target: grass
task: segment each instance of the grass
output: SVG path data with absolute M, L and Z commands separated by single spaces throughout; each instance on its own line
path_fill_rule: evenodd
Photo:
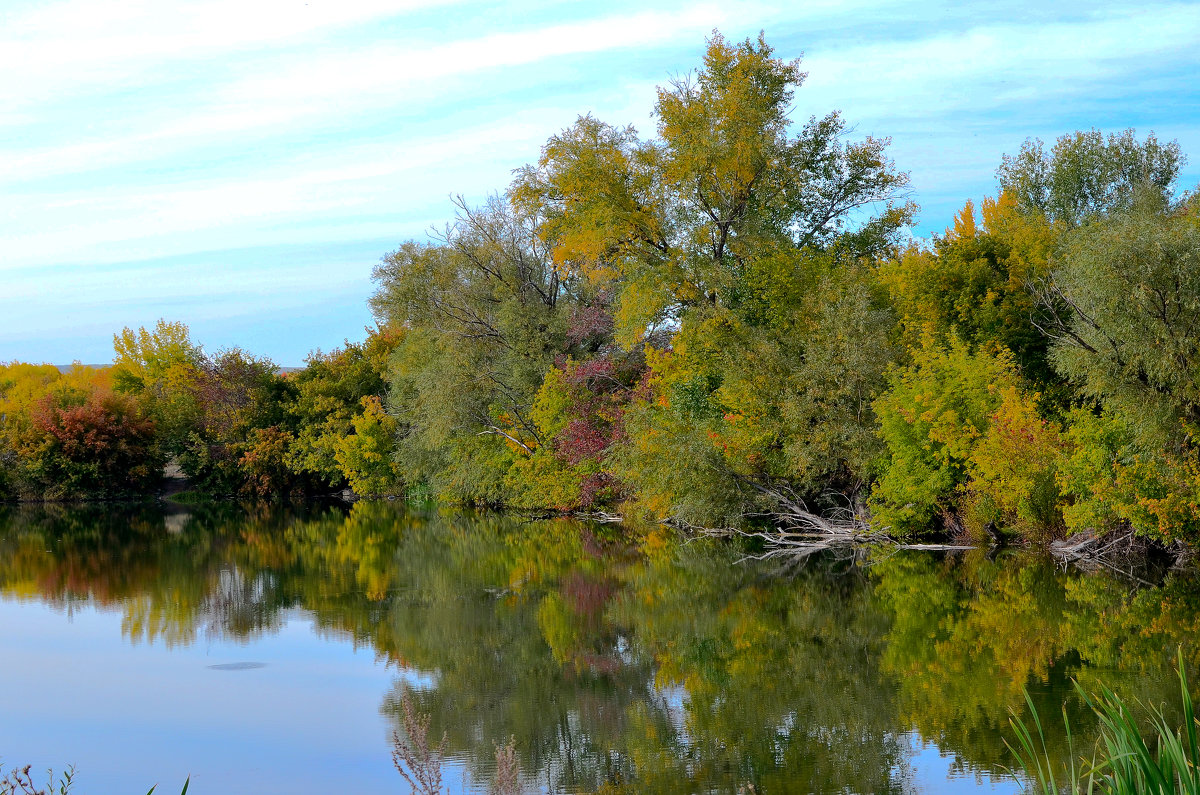
M 1063 716 L 1070 758 L 1064 770 L 1047 750 L 1042 721 L 1027 693 L 1026 698 L 1031 714 L 1031 724 L 1016 715 L 1010 720 L 1016 741 L 1006 743 L 1024 774 L 1009 771 L 1025 783 L 1026 791 L 1043 795 L 1073 795 L 1084 793 L 1102 795 L 1166 794 L 1200 795 L 1200 747 L 1197 720 L 1180 649 L 1178 660 L 1183 726 L 1176 728 L 1171 726 L 1160 707 L 1137 705 L 1149 717 L 1150 735 L 1144 737 L 1129 705 L 1105 686 L 1096 694 L 1087 694 L 1076 681 L 1076 687 L 1086 704 L 1098 717 L 1099 733 L 1091 758 L 1076 758 L 1071 730 L 1064 708 Z

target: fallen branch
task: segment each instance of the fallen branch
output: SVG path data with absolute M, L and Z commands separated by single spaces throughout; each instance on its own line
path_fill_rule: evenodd
M 1136 535 L 1132 528 L 1100 535 L 1088 533 L 1054 541 L 1049 546 L 1050 554 L 1065 567 L 1072 565 L 1084 571 L 1094 571 L 1099 568 L 1105 568 L 1144 585 L 1153 585 L 1135 574 L 1133 562 L 1144 556 L 1149 549 L 1148 544 Z
M 593 512 L 574 512 L 574 517 L 581 520 L 603 523 L 620 523 L 624 521 L 624 517 L 619 514 L 610 513 L 602 511 L 595 511 Z

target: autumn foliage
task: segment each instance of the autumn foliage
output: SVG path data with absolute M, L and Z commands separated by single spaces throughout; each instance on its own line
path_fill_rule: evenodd
M 618 511 L 711 526 L 773 521 L 787 504 L 816 512 L 849 511 L 898 538 L 934 533 L 1035 540 L 1129 528 L 1165 543 L 1200 542 L 1200 202 L 1175 193 L 1183 156 L 1176 143 L 1092 130 L 1063 136 L 1049 148 L 1034 139 L 1000 162 L 996 195 L 966 202 L 943 233 L 923 242 L 908 233 L 917 213 L 907 174 L 888 159 L 886 138 L 855 138 L 841 114 L 800 115 L 801 64 L 777 58 L 763 37 L 736 43 L 714 34 L 699 69 L 658 89 L 653 136 L 587 115 L 552 137 L 506 189 L 477 207 L 460 200 L 456 219 L 428 242 L 407 241 L 381 260 L 370 305 L 379 324 L 364 341 L 310 357 L 306 368 L 290 374 L 240 349 L 206 353 L 179 322 L 117 334 L 113 369 L 87 375 L 13 363 L 0 370 L 0 488 L 10 494 L 89 494 L 146 490 L 162 461 L 173 460 L 208 493 L 270 498 L 350 488 L 361 494 L 421 494 L 449 501 L 542 511 Z

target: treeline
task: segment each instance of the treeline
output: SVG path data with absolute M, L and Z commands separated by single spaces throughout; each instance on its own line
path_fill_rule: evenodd
M 381 264 L 372 305 L 380 322 L 407 330 L 391 361 L 389 408 L 404 426 L 396 456 L 404 478 L 454 500 L 569 509 L 616 506 L 712 527 L 801 506 L 818 513 L 851 508 L 899 536 L 939 529 L 967 533 L 1008 532 L 1031 538 L 1126 526 L 1163 540 L 1199 538 L 1200 466 L 1193 430 L 1200 417 L 1200 205 L 1172 198 L 1183 158 L 1177 144 L 1093 131 L 1064 136 L 1049 150 L 1034 140 L 999 165 L 998 197 L 964 207 L 946 233 L 925 246 L 904 238 L 916 208 L 908 199 L 908 178 L 888 160 L 883 139 L 852 140 L 837 113 L 792 124 L 793 92 L 805 78 L 797 63 L 777 60 L 762 40 L 735 45 L 715 36 L 697 75 L 659 89 L 654 139 L 586 117 L 547 142 L 537 163 L 519 170 L 507 192 L 478 209 L 466 206 L 436 244 L 405 244 Z
M 365 495 L 395 490 L 398 473 L 391 459 L 397 425 L 382 407 L 386 362 L 400 335 L 376 330 L 362 343 L 347 343 L 344 348 L 311 354 L 304 369 L 284 374 L 272 362 L 235 348 L 209 355 L 191 341 L 186 325 L 160 321 L 153 331 L 126 329 L 115 337 L 114 365 L 106 368 L 73 367 L 64 373 L 52 365 L 0 364 L 0 496 L 34 499 L 68 500 L 129 497 L 155 493 L 163 484 L 165 463 L 173 463 L 194 491 L 204 495 L 278 499 L 350 487 Z
M 458 217 L 431 243 L 406 243 L 381 262 L 371 306 L 382 331 L 287 378 L 240 350 L 206 358 L 170 326 L 119 338 L 111 388 L 95 388 L 96 399 L 42 397 L 4 426 L 14 480 L 48 491 L 62 488 L 63 474 L 37 462 L 38 445 L 59 437 L 55 417 L 85 410 L 125 418 L 131 450 L 147 437 L 160 461 L 173 456 L 192 477 L 227 491 L 269 494 L 348 483 L 365 494 L 416 489 L 441 499 L 527 509 L 616 510 L 711 526 L 792 511 L 851 511 L 894 533 L 1011 534 L 1034 540 L 1123 527 L 1164 542 L 1200 540 L 1200 203 L 1175 191 L 1183 157 L 1176 143 L 1092 130 L 1063 136 L 1049 149 L 1034 139 L 999 164 L 996 197 L 965 205 L 948 230 L 926 245 L 905 236 L 916 212 L 907 177 L 887 158 L 885 139 L 853 139 L 838 113 L 792 123 L 793 93 L 805 80 L 798 63 L 778 60 L 763 39 L 736 44 L 714 35 L 699 72 L 659 89 L 654 138 L 586 116 L 547 142 L 537 162 L 518 170 L 508 190 L 476 208 L 460 201 Z M 171 365 L 151 364 L 165 345 Z

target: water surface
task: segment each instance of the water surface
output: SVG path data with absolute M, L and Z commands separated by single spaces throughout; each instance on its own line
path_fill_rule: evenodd
M 662 527 L 636 537 L 617 527 L 558 520 L 533 522 L 457 511 L 412 511 L 391 503 L 358 503 L 351 509 L 319 506 L 301 511 L 228 506 L 167 513 L 155 508 L 0 508 L 0 758 L 6 763 L 78 767 L 77 792 L 172 792 L 191 774 L 194 792 L 405 792 L 390 755 L 405 691 L 447 742 L 447 785 L 456 792 L 488 790 L 495 744 L 513 738 L 529 789 L 545 792 L 729 793 L 751 784 L 757 792 L 1016 792 L 1004 743 L 1010 711 L 1023 708 L 1026 688 L 1045 716 L 1057 716 L 1064 704 L 1084 744 L 1096 728 L 1070 687 L 1073 676 L 1089 689 L 1104 680 L 1124 694 L 1155 703 L 1177 701 L 1174 652 L 1181 644 L 1192 669 L 1200 659 L 1193 641 L 1200 619 L 1200 589 L 1194 577 L 1177 571 L 1141 587 L 1114 575 L 1063 572 L 1033 555 L 879 553 L 865 559 L 819 558 L 797 566 L 744 560 L 746 549 L 706 540 L 681 543 Z M 1066 750 L 1056 722 L 1047 735 L 1052 751 Z

